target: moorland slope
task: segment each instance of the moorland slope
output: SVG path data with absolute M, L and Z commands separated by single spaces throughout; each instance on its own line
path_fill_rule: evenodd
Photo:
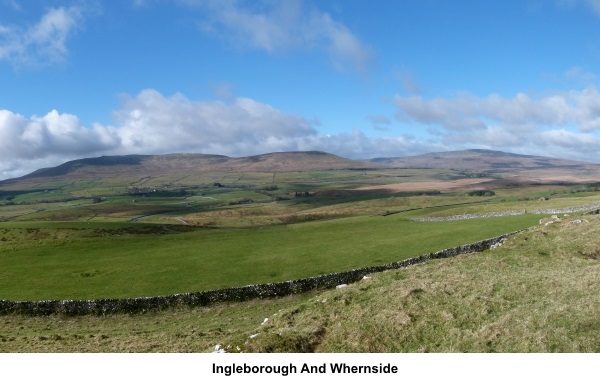
M 565 168 L 574 169 L 596 169 L 599 165 L 590 162 L 576 161 L 544 156 L 525 155 L 484 149 L 471 149 L 467 150 L 429 153 L 413 156 L 385 158 L 376 158 L 369 161 L 373 163 L 393 167 L 415 168 L 460 169 L 470 169 L 485 172 L 494 172 L 510 170 L 524 170 L 559 169 Z
M 179 174 L 184 175 L 191 175 L 203 172 L 252 172 L 295 171 L 349 169 L 364 168 L 374 168 L 375 166 L 367 162 L 348 159 L 324 152 L 310 151 L 312 152 L 278 152 L 246 157 L 229 157 L 220 155 L 202 154 L 131 155 L 117 156 L 105 156 L 94 158 L 87 158 L 70 161 L 55 167 L 43 168 L 19 178 L 1 181 L 0 186 L 6 186 L 34 180 L 38 181 L 46 180 L 85 179 L 109 176 L 119 178 L 142 175 L 148 177 Z
M 526 155 L 479 149 L 453 151 L 394 158 L 380 158 L 369 160 L 374 164 L 396 168 L 435 169 L 453 169 L 460 170 L 468 177 L 491 177 L 508 180 L 500 183 L 506 185 L 520 185 L 536 183 L 566 183 L 589 182 L 600 179 L 600 165 L 595 163 L 562 159 L 549 156 L 540 156 Z

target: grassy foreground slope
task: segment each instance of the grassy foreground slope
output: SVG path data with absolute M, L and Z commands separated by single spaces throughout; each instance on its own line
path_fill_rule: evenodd
M 600 286 L 600 220 L 588 216 L 579 221 L 571 217 L 511 237 L 501 249 L 436 261 L 405 269 L 383 273 L 343 290 L 329 291 L 273 316 L 268 325 L 261 328 L 258 336 L 244 344 L 247 349 L 253 351 L 387 352 L 600 352 L 600 297 L 597 293 Z
M 500 249 L 446 259 L 372 275 L 368 279 L 341 289 L 314 292 L 305 295 L 195 308 L 179 308 L 137 315 L 119 315 L 100 317 L 28 317 L 9 315 L 0 318 L 0 352 L 26 351 L 33 352 L 180 351 L 211 352 L 217 344 L 230 351 L 270 352 L 516 352 L 600 352 L 600 268 L 600 222 L 596 216 L 572 216 L 543 225 L 509 238 Z

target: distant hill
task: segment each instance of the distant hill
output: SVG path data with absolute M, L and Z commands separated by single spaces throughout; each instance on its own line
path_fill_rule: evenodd
M 478 149 L 432 153 L 413 156 L 393 158 L 378 158 L 370 160 L 372 164 L 394 168 L 433 169 L 449 169 L 458 170 L 468 177 L 492 177 L 504 180 L 505 185 L 518 184 L 598 182 L 600 178 L 600 164 L 539 156 L 517 154 L 498 151 Z
M 545 157 L 476 149 L 470 150 L 430 153 L 414 156 L 390 158 L 377 158 L 369 160 L 358 161 L 319 151 L 280 152 L 244 157 L 230 157 L 221 155 L 199 154 L 138 155 L 106 156 L 74 160 L 55 167 L 39 169 L 23 177 L 0 181 L 0 188 L 12 188 L 49 180 L 57 180 L 105 178 L 155 177 L 163 175 L 192 175 L 204 172 L 257 172 L 358 169 L 404 168 L 419 169 L 447 169 L 458 170 L 464 173 L 465 177 L 493 177 L 510 183 L 563 182 L 600 182 L 600 164 Z
M 346 159 L 329 153 L 314 151 L 304 152 L 283 152 L 236 158 L 219 155 L 197 154 L 140 155 L 106 156 L 81 159 L 70 161 L 55 167 L 40 169 L 22 177 L 0 182 L 0 186 L 20 181 L 53 178 L 60 179 L 75 178 L 82 179 L 100 177 L 126 177 L 134 175 L 151 176 L 158 176 L 166 174 L 193 174 L 199 172 L 238 172 L 242 171 L 255 172 L 315 170 L 328 170 L 374 168 L 376 165 L 369 162 Z
M 576 161 L 547 157 L 509 153 L 497 151 L 478 149 L 432 153 L 428 153 L 420 155 L 394 158 L 380 158 L 372 159 L 371 162 L 375 164 L 397 168 L 424 168 L 447 169 L 468 169 L 476 171 L 494 172 L 512 170 L 534 170 L 558 168 L 567 168 L 574 169 L 595 168 L 600 166 L 600 165 L 587 162 Z

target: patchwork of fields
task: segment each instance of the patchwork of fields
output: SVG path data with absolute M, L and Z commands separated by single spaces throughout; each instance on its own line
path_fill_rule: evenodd
M 563 245 L 563 236 L 578 227 L 570 222 L 585 222 L 573 248 L 585 255 L 582 268 L 594 266 L 598 251 L 582 245 L 597 226 L 593 216 L 534 214 L 541 209 L 560 209 L 592 205 L 600 201 L 594 168 L 586 165 L 573 172 L 571 163 L 561 172 L 546 169 L 509 172 L 494 165 L 493 169 L 387 168 L 355 163 L 318 153 L 294 154 L 302 160 L 295 165 L 286 165 L 286 155 L 234 160 L 241 166 L 228 169 L 218 157 L 219 169 L 201 168 L 204 157 L 176 156 L 133 160 L 142 167 L 132 171 L 129 158 L 114 169 L 121 159 L 94 159 L 92 168 L 76 163 L 37 172 L 34 176 L 0 182 L 0 299 L 30 301 L 155 296 L 291 280 L 392 262 L 534 226 L 535 241 L 529 241 L 529 235 L 519 235 L 511 254 L 493 264 L 531 264 L 542 276 L 554 244 Z M 554 346 L 518 342 L 517 338 L 534 339 L 536 334 L 522 333 L 497 346 L 488 334 L 470 336 L 471 312 L 449 309 L 450 298 L 430 286 L 454 286 L 454 281 L 476 281 L 455 287 L 471 306 L 478 307 L 480 296 L 502 301 L 505 296 L 518 307 L 530 305 L 492 282 L 496 276 L 485 264 L 491 260 L 485 253 L 460 273 L 476 273 L 464 280 L 453 267 L 463 267 L 460 261 L 438 261 L 422 267 L 423 273 L 393 272 L 381 277 L 373 298 L 369 285 L 359 284 L 347 292 L 315 292 L 295 297 L 240 303 L 221 304 L 204 308 L 177 308 L 145 314 L 71 318 L 56 316 L 33 318 L 10 314 L 0 324 L 0 351 L 208 351 L 225 342 L 236 344 L 238 351 L 422 351 L 459 350 L 589 350 L 585 342 L 576 348 L 556 338 Z M 370 342 L 363 336 L 382 326 L 410 328 L 400 346 L 395 336 Z M 255 332 L 258 321 L 280 310 L 287 319 L 274 323 L 257 342 L 247 342 L 248 332 Z M 386 311 L 376 325 L 360 316 L 372 311 L 367 303 L 377 305 L 399 304 L 404 308 Z M 325 330 L 332 337 L 322 338 L 322 331 L 342 319 L 338 314 L 360 319 L 368 328 L 345 323 L 348 333 Z M 464 322 L 455 323 L 458 336 L 436 346 L 437 329 L 452 326 L 453 317 Z M 494 324 L 497 305 L 491 301 L 479 319 L 484 327 Z M 525 287 L 519 267 L 500 270 L 516 273 L 503 277 Z M 438 275 L 446 270 L 451 280 L 428 281 L 427 275 Z M 473 219 L 419 221 L 414 218 L 458 217 Z M 322 309 L 330 298 L 339 314 Z M 423 307 L 418 304 L 428 291 L 436 291 Z M 320 156 L 337 168 L 310 162 Z M 201 171 L 185 165 L 193 157 Z M 526 211 L 522 215 L 500 216 L 510 211 Z M 532 287 L 527 290 L 543 296 L 545 291 Z M 288 335 L 274 338 L 269 329 Z M 343 340 L 360 339 L 362 346 Z
M 465 178 L 465 171 L 437 169 L 342 169 L 324 170 L 261 172 L 226 171 L 148 176 L 133 175 L 95 178 L 52 177 L 28 179 L 0 188 L 0 298 L 14 300 L 117 298 L 162 295 L 295 279 L 391 262 L 533 226 L 541 219 L 535 214 L 446 222 L 412 222 L 410 218 L 446 216 L 583 205 L 598 201 L 598 197 L 589 185 L 553 185 L 503 186 L 477 194 L 471 193 L 483 182 L 488 184 L 491 178 Z

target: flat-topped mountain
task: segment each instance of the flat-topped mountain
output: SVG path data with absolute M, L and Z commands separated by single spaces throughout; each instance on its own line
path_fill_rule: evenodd
M 560 171 L 568 169 L 572 171 L 598 171 L 600 165 L 588 162 L 568 160 L 549 157 L 526 155 L 479 149 L 431 153 L 413 156 L 390 158 L 380 158 L 372 159 L 371 162 L 378 165 L 399 168 L 423 168 L 446 169 L 468 169 L 474 171 L 493 173 L 512 171 L 551 170 Z
M 13 187 L 22 182 L 32 183 L 36 181 L 103 178 L 155 177 L 163 175 L 181 175 L 185 176 L 209 172 L 277 172 L 322 170 L 408 168 L 415 169 L 443 169 L 464 170 L 465 176 L 490 176 L 522 182 L 584 182 L 600 180 L 600 164 L 546 157 L 516 154 L 497 151 L 476 149 L 470 150 L 430 153 L 414 156 L 365 160 L 352 160 L 328 153 L 317 151 L 280 152 L 244 157 L 230 157 L 222 155 L 195 154 L 137 155 L 109 156 L 80 159 L 67 162 L 58 166 L 40 169 L 22 177 L 8 180 L 0 181 L 0 187 Z
M 320 170 L 331 170 L 365 168 L 372 168 L 376 166 L 368 162 L 352 160 L 324 152 L 312 151 L 304 152 L 279 152 L 239 158 L 220 155 L 200 154 L 135 155 L 113 156 L 106 156 L 73 160 L 55 167 L 40 169 L 22 177 L 11 180 L 1 181 L 0 185 L 17 180 L 28 180 L 38 178 L 77 178 L 82 179 L 101 176 L 105 177 L 109 176 L 120 177 L 135 175 L 156 176 L 167 174 L 192 174 L 200 172 L 245 172 Z

